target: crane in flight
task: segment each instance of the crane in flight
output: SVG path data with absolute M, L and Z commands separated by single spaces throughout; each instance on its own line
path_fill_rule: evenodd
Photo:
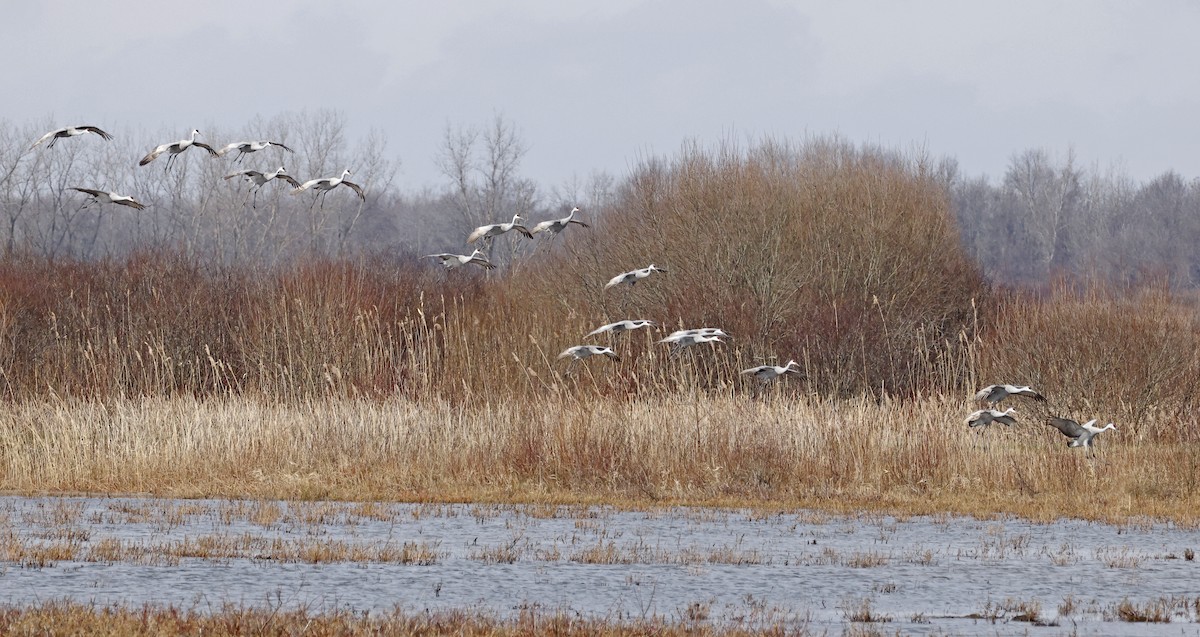
M 590 224 L 574 219 L 575 213 L 580 211 L 579 207 L 574 207 L 566 217 L 562 218 L 544 221 L 536 224 L 530 232 L 531 236 L 545 231 L 551 238 L 555 237 L 571 224 L 576 224 L 586 228 L 590 228 Z
M 579 362 L 594 356 L 605 356 L 616 362 L 620 362 L 620 358 L 611 348 L 602 346 L 592 345 L 576 345 L 568 348 L 558 355 L 557 359 L 571 358 L 570 364 L 565 374 L 569 376 Z
M 649 327 L 656 327 L 658 323 L 648 320 L 624 320 L 604 325 L 588 333 L 586 336 L 592 336 L 607 332 L 615 336 L 624 332 L 637 329 Z
M 1017 386 L 1009 384 L 996 384 L 985 387 L 975 394 L 974 399 L 977 401 L 982 401 L 993 406 L 1004 400 L 1010 396 L 1016 395 L 1030 398 L 1037 402 L 1045 402 L 1045 397 L 1027 386 Z
M 106 140 L 112 140 L 112 135 L 95 126 L 86 125 L 62 127 L 61 128 L 48 132 L 32 144 L 28 149 L 31 150 L 46 140 L 50 140 L 46 148 L 53 148 L 59 139 L 67 138 L 82 135 L 86 133 L 94 133 Z
M 1017 422 L 1012 415 L 1016 410 L 1010 406 L 1006 411 L 1000 411 L 993 409 L 982 409 L 974 412 L 967 417 L 966 423 L 970 428 L 981 427 L 985 429 L 994 422 L 998 422 L 1007 426 L 1014 426 Z
M 294 187 L 299 187 L 300 183 L 292 177 L 286 174 L 286 168 L 282 166 L 278 170 L 268 173 L 250 169 L 238 171 L 224 176 L 224 180 L 228 180 L 237 177 L 241 177 L 247 182 L 252 184 L 250 187 L 254 194 L 254 203 L 252 207 L 256 207 L 257 194 L 263 185 L 272 180 L 277 179 L 283 180 Z
M 1107 430 L 1117 430 L 1112 422 L 1103 427 L 1094 426 L 1098 419 L 1093 419 L 1083 424 L 1071 419 L 1051 416 L 1046 420 L 1047 424 L 1057 429 L 1069 439 L 1067 446 L 1072 448 L 1077 447 L 1093 448 L 1094 437 Z
M 657 272 L 666 273 L 667 269 L 659 268 L 652 263 L 648 267 L 627 272 L 615 276 L 606 283 L 605 290 L 624 283 L 629 283 L 631 286 L 636 284 L 639 280 L 649 277 L 652 273 Z
M 486 259 L 483 254 L 479 249 L 475 249 L 470 255 L 466 255 L 447 253 L 441 253 L 426 255 L 420 258 L 431 258 L 440 260 L 442 265 L 447 269 L 452 269 L 467 265 L 477 265 L 488 270 L 494 269 L 497 267 Z
M 789 373 L 800 374 L 799 364 L 793 360 L 789 360 L 787 364 L 783 366 L 764 365 L 742 370 L 741 374 L 746 375 L 752 375 L 755 379 L 764 384 Z
M 322 209 L 324 204 L 324 197 L 327 196 L 328 192 L 339 186 L 345 186 L 353 190 L 361 200 L 365 201 L 366 197 L 362 187 L 344 179 L 352 173 L 347 167 L 339 177 L 330 177 L 310 180 L 295 188 L 291 192 L 291 194 L 298 194 L 311 188 L 319 193 L 310 205 L 310 209 L 319 198 L 322 203 Z
M 89 200 L 84 206 L 84 208 L 97 203 L 108 203 L 127 206 L 139 210 L 143 210 L 147 207 L 130 196 L 120 195 L 114 192 L 94 189 L 75 187 L 70 188 L 83 193 L 89 196 Z
M 172 143 L 164 144 L 158 146 L 139 161 L 139 166 L 144 166 L 153 161 L 164 153 L 169 153 L 167 162 L 164 167 L 164 171 L 170 168 L 176 158 L 182 153 L 193 146 L 204 149 L 213 157 L 217 156 L 217 152 L 210 146 L 204 143 L 196 141 L 196 137 L 201 134 L 198 129 L 194 129 L 190 134 L 190 138 L 186 138 Z
M 516 223 L 523 218 L 518 214 L 513 216 L 512 221 L 507 223 L 498 223 L 483 225 L 476 228 L 470 233 L 467 239 L 467 245 L 476 244 L 482 241 L 490 241 L 495 237 L 514 230 L 522 234 L 527 238 L 532 238 L 530 231 L 523 225 Z
M 677 356 L 685 349 L 697 344 L 708 343 L 723 343 L 721 335 L 707 335 L 699 333 L 688 333 L 680 335 L 672 335 L 658 341 L 661 344 L 669 344 L 671 347 L 671 357 Z
M 263 140 L 257 141 L 246 141 L 231 143 L 217 151 L 217 156 L 223 156 L 235 150 L 239 152 L 234 161 L 235 163 L 240 162 L 245 155 L 262 150 L 270 146 L 277 146 L 290 153 L 294 152 L 290 147 L 278 142 Z

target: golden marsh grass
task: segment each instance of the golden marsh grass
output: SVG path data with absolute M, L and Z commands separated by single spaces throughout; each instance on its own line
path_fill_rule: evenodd
M 51 637 L 78 635 L 109 635 L 171 637 L 199 636 L 212 637 L 275 636 L 346 637 L 386 635 L 409 636 L 455 635 L 465 637 L 534 637 L 544 635 L 614 637 L 786 637 L 810 634 L 806 629 L 771 626 L 772 617 L 749 617 L 751 626 L 718 625 L 694 614 L 677 620 L 654 616 L 636 619 L 585 619 L 570 614 L 528 609 L 513 619 L 500 618 L 486 612 L 458 611 L 408 613 L 400 611 L 370 614 L 340 609 L 325 611 L 229 607 L 216 610 L 150 606 L 136 608 L 92 605 L 70 602 L 49 602 L 21 608 L 0 607 L 0 634 Z
M 1133 427 L 1106 433 L 1094 457 L 1066 447 L 1056 432 L 1034 422 L 1011 429 L 994 427 L 980 435 L 961 425 L 962 401 L 930 399 L 919 401 L 752 399 L 746 396 L 699 395 L 688 398 L 643 399 L 633 403 L 591 398 L 464 406 L 432 401 L 328 399 L 292 405 L 245 399 L 152 398 L 94 401 L 78 399 L 0 404 L 0 490 L 18 493 L 138 493 L 182 497 L 358 501 L 366 514 L 383 515 L 370 501 L 440 502 L 599 503 L 641 507 L 692 504 L 763 507 L 769 509 L 881 510 L 906 515 L 943 511 L 979 515 L 1011 513 L 1039 520 L 1066 516 L 1117 521 L 1164 517 L 1193 525 L 1200 517 L 1200 493 L 1181 476 L 1195 466 L 1200 450 L 1145 438 Z M 254 504 L 254 517 L 267 526 L 282 515 L 269 504 Z M 315 505 L 290 514 L 318 519 L 339 513 Z M 169 528 L 188 512 L 183 502 L 172 517 L 159 514 L 157 523 Z M 50 511 L 46 515 L 70 516 L 70 511 Z
M 1194 303 L 1164 287 L 1122 288 L 1064 282 L 1031 292 L 990 288 L 961 246 L 945 185 L 924 159 L 818 137 L 800 144 L 770 141 L 751 148 L 685 149 L 678 158 L 640 165 L 607 209 L 592 211 L 590 231 L 570 233 L 550 249 L 521 254 L 510 269 L 485 275 L 425 268 L 414 255 L 301 258 L 275 268 L 208 263 L 201 255 L 149 250 L 125 258 L 83 262 L 4 255 L 0 269 L 0 490 L 23 493 L 85 492 L 307 500 L 593 503 L 646 507 L 677 503 L 985 514 L 1007 512 L 1043 519 L 1065 515 L 1109 519 L 1149 516 L 1194 521 L 1200 511 L 1200 329 Z M 1091 459 L 1039 423 L 1050 411 L 1018 402 L 1019 429 L 971 435 L 961 423 L 975 389 L 996 382 L 1030 383 L 1047 395 L 1056 415 L 1116 422 Z M 588 361 L 570 370 L 554 356 L 600 324 L 633 317 L 657 320 L 666 328 L 720 326 L 737 338 L 672 357 L 648 330 L 612 338 L 622 362 Z M 798 360 L 802 373 L 761 391 L 737 372 L 760 363 Z M 637 286 L 604 291 L 608 277 L 652 260 L 671 271 Z

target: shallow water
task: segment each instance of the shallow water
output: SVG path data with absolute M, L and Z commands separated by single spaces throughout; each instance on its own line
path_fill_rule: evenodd
M 483 609 L 508 617 L 530 607 L 612 619 L 657 618 L 761 626 L 782 623 L 838 633 L 864 614 L 888 620 L 875 626 L 883 632 L 977 634 L 1200 634 L 1200 562 L 1185 556 L 1200 549 L 1200 530 L 1147 523 L 1118 526 L 1069 520 L 1045 524 L 1013 519 L 984 520 L 962 517 L 831 516 L 807 511 L 768 515 L 736 510 L 692 509 L 634 512 L 600 508 L 154 500 L 123 498 L 5 498 L 0 498 L 0 568 L 0 599 L 18 605 L 60 599 L 133 605 L 156 603 L 219 611 L 223 604 L 370 610 Z M 1141 608 L 1158 603 L 1173 620 L 1166 624 L 1128 623 L 1118 619 L 1118 605 L 1125 600 Z M 432 564 L 403 563 L 397 552 L 405 545 L 419 548 Z M 1036 607 L 1042 627 L 1015 617 Z M 1060 608 L 1068 598 L 1075 605 L 1060 617 Z M 43 548 L 67 547 L 49 558 Z

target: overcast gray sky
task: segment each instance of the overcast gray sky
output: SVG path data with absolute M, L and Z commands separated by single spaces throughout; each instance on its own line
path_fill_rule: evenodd
M 385 129 L 403 188 L 441 183 L 433 160 L 446 125 L 482 125 L 498 113 L 515 123 L 529 147 L 523 174 L 549 187 L 600 168 L 620 177 L 646 155 L 673 154 L 685 142 L 836 133 L 850 140 L 956 156 L 964 172 L 999 177 L 1012 153 L 1036 146 L 1060 153 L 1072 145 L 1083 164 L 1117 165 L 1139 180 L 1173 168 L 1189 178 L 1200 176 L 1200 4 L 1183 0 L 1156 2 L 837 2 L 637 0 L 568 3 L 559 0 L 347 1 L 248 2 L 244 1 L 10 2 L 0 23 L 0 55 L 7 63 L 0 117 L 22 125 L 53 116 L 56 123 L 177 129 L 181 138 L 192 127 L 240 128 L 255 116 L 327 107 L 344 112 L 355 137 L 374 127 Z

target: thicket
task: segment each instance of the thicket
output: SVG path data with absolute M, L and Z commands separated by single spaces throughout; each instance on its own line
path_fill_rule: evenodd
M 805 373 L 779 390 L 835 397 L 864 394 L 876 398 L 963 394 L 992 382 L 1031 383 L 1068 408 L 1134 419 L 1189 418 L 1200 378 L 1195 310 L 1165 289 L 1119 290 L 1062 286 L 1039 294 L 992 290 L 962 247 L 945 183 L 921 161 L 884 151 L 820 139 L 798 144 L 771 141 L 751 148 L 686 149 L 673 159 L 649 160 L 619 187 L 611 208 L 587 211 L 591 229 L 574 227 L 495 273 L 441 270 L 413 254 L 299 259 L 285 266 L 218 265 L 165 249 L 90 261 L 11 255 L 0 261 L 0 374 L 7 397 L 258 396 L 273 400 L 307 400 L 324 396 L 405 397 L 484 403 L 552 396 L 594 395 L 615 398 L 676 393 L 753 391 L 737 370 L 767 361 L 799 360 Z M 569 345 L 610 340 L 582 336 L 602 323 L 629 318 L 660 320 L 667 328 L 717 326 L 736 336 L 729 344 L 696 347 L 675 358 L 646 331 L 611 339 L 624 361 L 589 360 L 572 370 L 555 356 Z M 653 263 L 668 270 L 631 287 L 603 288 L 610 276 Z

